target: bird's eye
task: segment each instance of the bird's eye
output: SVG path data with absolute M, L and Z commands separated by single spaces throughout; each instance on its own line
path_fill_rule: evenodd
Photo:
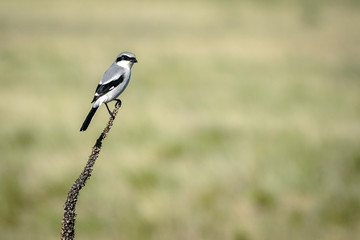
M 124 55 L 119 57 L 116 59 L 116 63 L 117 62 L 124 60 L 129 61 L 132 59 L 128 56 Z

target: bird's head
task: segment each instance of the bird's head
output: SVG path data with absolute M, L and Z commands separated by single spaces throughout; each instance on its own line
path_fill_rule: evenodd
M 117 57 L 115 61 L 116 64 L 120 66 L 127 67 L 131 68 L 133 64 L 138 62 L 136 58 L 135 54 L 134 54 L 130 52 L 121 52 Z

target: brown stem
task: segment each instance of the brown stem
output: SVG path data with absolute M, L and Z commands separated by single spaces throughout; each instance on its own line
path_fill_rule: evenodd
M 112 113 L 113 117 L 110 117 L 109 121 L 108 121 L 107 125 L 99 137 L 96 142 L 92 149 L 91 155 L 89 157 L 84 169 L 80 175 L 73 184 L 67 196 L 64 207 L 64 214 L 62 222 L 61 236 L 61 240 L 73 240 L 75 236 L 75 230 L 74 228 L 75 224 L 75 220 L 76 214 L 75 209 L 79 194 L 80 190 L 84 187 L 86 182 L 91 175 L 95 162 L 99 155 L 102 145 L 102 141 L 105 139 L 113 124 L 113 122 L 121 106 L 121 102 L 119 101 L 115 104 L 115 108 Z

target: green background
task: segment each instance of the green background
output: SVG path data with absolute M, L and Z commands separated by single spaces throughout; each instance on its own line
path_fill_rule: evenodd
M 0 239 L 59 239 L 63 207 L 67 192 L 81 171 L 96 139 L 108 120 L 107 108 L 100 108 L 87 131 L 80 134 L 79 129 L 90 108 L 94 91 L 103 73 L 121 51 L 133 51 L 140 62 L 134 66 L 130 84 L 121 97 L 123 105 L 102 150 L 91 179 L 81 193 L 77 207 L 76 239 L 239 240 L 264 239 L 356 239 L 360 233 L 360 1 L 199 1 L 1 1 L 0 16 L 0 152 Z

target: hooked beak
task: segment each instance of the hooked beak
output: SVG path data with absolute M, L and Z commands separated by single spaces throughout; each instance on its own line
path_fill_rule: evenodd
M 136 58 L 134 58 L 131 60 L 133 63 L 137 63 L 138 62 Z

